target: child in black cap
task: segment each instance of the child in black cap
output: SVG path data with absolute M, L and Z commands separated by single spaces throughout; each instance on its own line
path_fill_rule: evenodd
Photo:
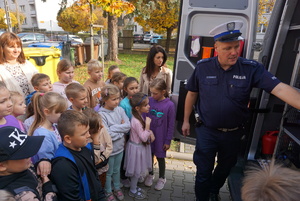
M 45 136 L 29 136 L 25 133 L 21 132 L 18 128 L 12 127 L 2 127 L 0 130 L 0 134 L 1 138 L 0 143 L 0 188 L 12 193 L 16 200 L 24 201 L 22 200 L 56 200 L 56 195 L 52 187 L 52 184 L 47 176 L 41 177 L 42 183 L 42 187 L 43 193 L 40 193 L 38 189 L 39 182 L 33 169 L 31 169 L 31 162 L 30 158 L 38 152 Z

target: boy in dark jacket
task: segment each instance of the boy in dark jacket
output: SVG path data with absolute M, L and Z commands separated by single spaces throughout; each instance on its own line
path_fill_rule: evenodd
M 55 183 L 59 192 L 58 197 L 61 201 L 65 200 L 82 201 L 90 200 L 95 201 L 105 201 L 105 195 L 100 183 L 97 172 L 94 165 L 93 151 L 92 146 L 88 141 L 90 136 L 89 131 L 89 125 L 88 118 L 81 112 L 73 110 L 68 110 L 63 113 L 59 119 L 57 127 L 63 141 L 56 152 L 52 162 L 51 180 Z
M 2 127 L 0 130 L 0 188 L 12 194 L 15 199 L 20 201 L 27 200 L 31 200 L 36 201 L 43 200 L 47 201 L 50 200 L 56 200 L 56 195 L 53 188 L 52 184 L 49 180 L 48 175 L 41 175 L 42 185 L 42 189 L 43 193 L 39 192 L 40 183 L 36 175 L 32 166 L 30 157 L 36 154 L 40 148 L 44 138 L 44 136 L 27 136 L 27 134 L 21 132 L 18 128 L 12 127 Z

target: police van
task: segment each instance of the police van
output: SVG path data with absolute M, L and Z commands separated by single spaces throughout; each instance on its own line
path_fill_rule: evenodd
M 177 109 L 176 118 L 175 139 L 188 143 L 195 143 L 196 134 L 194 129 L 196 124 L 195 112 L 190 116 L 191 130 L 191 135 L 187 137 L 183 137 L 181 129 L 183 121 L 185 96 L 187 92 L 185 88 L 186 83 L 196 66 L 197 61 L 209 57 L 216 56 L 213 49 L 214 39 L 208 32 L 218 25 L 229 21 L 238 20 L 243 22 L 241 44 L 241 57 L 249 59 L 253 59 L 254 52 L 256 45 L 257 18 L 258 0 L 213 0 L 209 1 L 205 0 L 182 0 L 181 5 L 178 33 L 177 49 L 176 49 L 172 91 L 172 99 L 175 104 Z M 249 162 L 260 163 L 268 162 L 268 159 L 273 156 L 278 160 L 282 160 L 288 166 L 296 169 L 300 168 L 300 111 L 286 104 L 278 98 L 259 89 L 254 88 L 251 93 L 251 97 L 249 103 L 249 109 L 251 114 L 245 126 L 245 134 L 242 139 L 242 147 L 237 164 L 232 170 L 228 179 L 228 183 L 232 200 L 237 201 L 241 200 L 240 189 L 242 185 L 243 171 Z M 283 82 L 296 88 L 300 88 L 300 12 L 295 12 L 300 10 L 300 0 L 289 0 L 283 1 L 277 0 L 274 6 L 267 30 L 264 38 L 258 60 L 261 63 L 274 75 Z

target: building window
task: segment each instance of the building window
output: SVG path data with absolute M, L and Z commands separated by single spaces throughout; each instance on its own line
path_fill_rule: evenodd
M 30 11 L 35 11 L 35 6 L 31 4 L 30 5 Z
M 36 17 L 32 17 L 31 19 L 32 25 L 37 24 L 37 22 Z
M 20 11 L 25 12 L 25 5 L 20 5 Z
M 27 19 L 25 18 L 23 22 L 23 25 L 27 25 Z

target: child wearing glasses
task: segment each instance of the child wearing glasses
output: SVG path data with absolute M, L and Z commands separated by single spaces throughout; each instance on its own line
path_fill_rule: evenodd
M 149 100 L 146 94 L 139 92 L 131 96 L 130 102 L 132 109 L 131 129 L 130 134 L 130 138 L 126 146 L 125 158 L 124 163 L 124 168 L 126 171 L 125 175 L 130 177 L 130 185 L 129 196 L 133 197 L 137 199 L 143 199 L 146 197 L 145 192 L 141 188 L 137 187 L 138 179 L 139 181 L 140 176 L 145 175 L 147 172 L 152 171 L 152 162 L 150 142 L 153 142 L 155 138 L 153 133 L 150 129 L 151 118 L 147 117 L 143 120 L 142 114 L 149 112 Z
M 150 128 L 153 132 L 156 140 L 151 144 L 152 155 L 155 155 L 157 159 L 159 168 L 159 178 L 155 186 L 155 190 L 162 190 L 166 182 L 165 173 L 165 163 L 166 151 L 169 149 L 171 141 L 173 137 L 174 126 L 175 118 L 175 108 L 174 104 L 168 97 L 167 85 L 165 81 L 160 78 L 156 78 L 150 85 L 151 96 L 153 96 L 149 98 L 150 112 L 146 115 L 152 119 Z M 151 171 L 145 180 L 145 186 L 152 186 L 154 178 L 153 170 Z M 153 159 L 152 162 L 153 165 Z

